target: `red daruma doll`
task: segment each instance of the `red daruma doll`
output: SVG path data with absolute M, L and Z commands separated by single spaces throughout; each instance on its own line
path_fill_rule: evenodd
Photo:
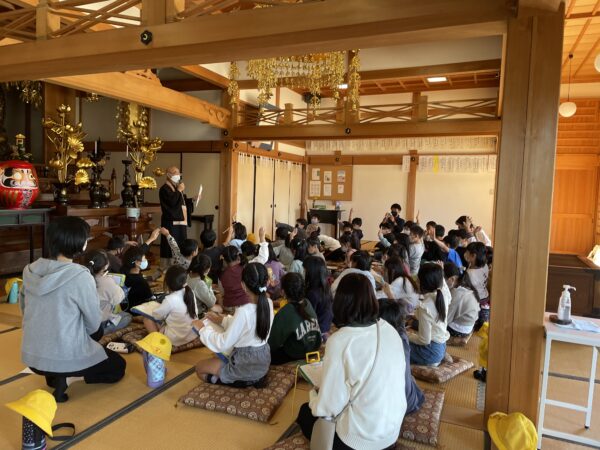
M 27 394 L 19 400 L 6 404 L 8 408 L 23 416 L 22 439 L 22 450 L 44 450 L 47 448 L 46 443 L 46 435 L 53 437 L 52 424 L 57 407 L 57 404 L 53 395 L 46 391 L 39 389 Z
M 37 176 L 34 166 L 30 162 L 15 160 L 9 161 L 0 161 L 0 208 L 15 209 L 28 209 L 37 197 L 39 193 L 39 188 Z
M 144 366 L 147 374 L 147 385 L 152 388 L 157 388 L 163 385 L 166 377 L 166 366 L 165 361 L 170 360 L 172 345 L 171 341 L 163 334 L 158 332 L 151 332 L 144 338 L 136 343 L 143 351 Z

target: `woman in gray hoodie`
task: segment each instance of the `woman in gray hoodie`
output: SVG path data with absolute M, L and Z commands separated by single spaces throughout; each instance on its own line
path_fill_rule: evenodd
M 126 362 L 119 354 L 103 348 L 96 340 L 102 336 L 100 307 L 94 279 L 87 268 L 73 262 L 73 258 L 86 249 L 90 226 L 79 217 L 58 217 L 48 225 L 46 236 L 49 258 L 41 258 L 25 267 L 23 273 L 23 288 L 20 294 L 20 304 L 23 315 L 22 361 L 36 373 L 45 376 L 47 384 L 55 389 L 54 395 L 58 403 L 69 399 L 65 392 L 72 377 L 83 377 L 86 383 L 114 383 L 124 377 Z

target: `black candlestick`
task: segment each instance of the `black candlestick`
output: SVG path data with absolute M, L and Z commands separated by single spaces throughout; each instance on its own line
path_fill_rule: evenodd
M 133 162 L 129 160 L 121 160 L 125 167 L 125 171 L 122 184 L 124 188 L 121 192 L 122 201 L 121 207 L 135 207 L 135 193 L 132 187 L 131 181 L 131 177 L 129 171 L 129 167 Z
M 95 164 L 91 169 L 90 190 L 90 208 L 104 208 L 108 206 L 107 195 L 108 190 L 101 182 L 101 175 L 104 169 L 105 159 L 104 161 L 105 153 L 101 147 L 101 142 L 99 138 L 94 144 L 94 151 L 89 153 L 90 160 Z

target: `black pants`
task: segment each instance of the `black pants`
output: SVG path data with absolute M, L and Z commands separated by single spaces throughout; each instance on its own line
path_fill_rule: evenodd
M 79 371 L 62 373 L 37 370 L 36 368 L 30 367 L 34 373 L 45 376 L 48 386 L 56 386 L 55 378 L 77 377 L 84 377 L 86 384 L 107 383 L 115 383 L 122 379 L 125 373 L 126 366 L 126 362 L 123 357 L 114 351 L 104 348 L 108 358 L 95 365 Z M 90 336 L 93 340 L 98 341 L 103 335 L 103 331 L 102 327 Z
M 300 427 L 304 436 L 310 441 L 312 436 L 312 432 L 314 425 L 318 418 L 313 416 L 308 403 L 304 403 L 301 407 L 296 422 Z M 334 439 L 333 446 L 332 450 L 354 450 L 342 442 L 336 432 Z
M 168 229 L 171 235 L 175 240 L 180 248 L 182 247 L 183 243 L 187 238 L 187 226 L 183 225 L 161 225 Z M 163 237 L 162 235 L 160 245 L 160 258 L 172 258 L 172 252 L 167 239 L 164 235 Z
M 278 348 L 280 349 L 271 349 L 271 365 L 280 365 L 293 361 L 295 361 L 303 358 L 292 358 L 288 355 L 286 353 L 283 348 Z

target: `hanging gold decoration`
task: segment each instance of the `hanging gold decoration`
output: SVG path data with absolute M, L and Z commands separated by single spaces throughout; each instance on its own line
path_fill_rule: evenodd
M 59 118 L 57 122 L 51 118 L 44 118 L 41 123 L 46 130 L 46 135 L 56 149 L 53 157 L 49 162 L 49 166 L 56 170 L 58 179 L 60 183 L 67 183 L 75 179 L 76 184 L 81 184 L 83 177 L 81 174 L 77 177 L 69 176 L 68 169 L 69 165 L 76 161 L 79 157 L 84 148 L 82 140 L 86 135 L 82 130 L 82 124 L 71 125 L 67 121 L 71 108 L 63 104 L 57 108 Z M 81 172 L 82 169 L 76 173 Z
M 165 170 L 161 168 L 156 168 L 153 170 L 153 174 L 157 177 L 161 177 L 165 175 Z
M 229 101 L 230 105 L 239 104 L 239 86 L 237 80 L 239 77 L 239 68 L 235 62 L 231 62 L 230 65 L 229 76 L 230 82 L 227 89 L 229 96 Z
M 359 93 L 360 83 L 361 79 L 359 70 L 360 70 L 359 50 L 354 50 L 353 55 L 349 63 L 348 72 L 348 87 L 347 100 L 353 112 L 359 108 Z
M 96 93 L 92 93 L 94 92 L 90 93 L 87 93 L 83 98 L 84 101 L 90 102 L 90 103 L 99 101 L 100 100 L 100 96 Z
M 315 108 L 320 104 L 321 90 L 325 89 L 332 92 L 333 98 L 337 100 L 340 96 L 340 87 L 344 82 L 344 78 L 346 74 L 346 52 L 332 52 L 328 53 L 322 53 L 253 60 L 248 61 L 247 74 L 258 82 L 258 101 L 262 108 L 267 104 L 272 96 L 272 90 L 278 87 L 287 87 L 291 89 L 307 89 L 310 94 L 310 106 Z M 357 66 L 359 63 L 358 58 L 354 58 Z
M 127 103 L 121 102 L 118 107 L 117 119 L 118 123 L 118 130 L 117 134 L 120 141 L 125 141 L 127 148 L 127 154 L 135 171 L 135 181 L 140 189 L 156 189 L 157 183 L 152 177 L 144 176 L 145 171 L 148 165 L 155 161 L 157 152 L 162 148 L 164 142 L 159 138 L 148 138 L 149 112 L 148 108 L 139 106 L 137 112 L 137 118 L 130 123 L 130 107 Z M 153 180 L 152 184 L 149 180 Z
M 20 99 L 25 103 L 33 105 L 36 109 L 40 109 L 42 105 L 43 100 L 42 93 L 42 83 L 39 81 L 35 81 L 25 80 L 23 81 L 9 82 L 10 86 L 15 88 L 19 93 Z

